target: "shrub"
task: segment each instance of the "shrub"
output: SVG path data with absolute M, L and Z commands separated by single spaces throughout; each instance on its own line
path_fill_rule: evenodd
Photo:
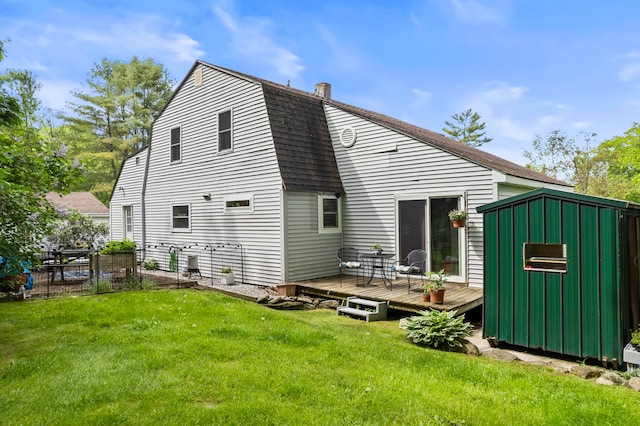
M 155 289 L 156 285 L 155 282 L 150 279 L 146 278 L 144 278 L 140 284 L 140 288 L 144 290 L 151 290 Z
M 102 279 L 90 287 L 90 293 L 95 294 L 109 293 L 113 291 L 113 287 L 111 281 L 106 279 Z
M 127 239 L 122 240 L 124 241 L 112 241 L 108 242 L 105 246 L 100 252 L 102 254 L 114 254 L 126 252 L 131 252 L 136 250 L 136 243 Z
M 640 330 L 636 330 L 632 332 L 632 334 L 631 343 L 638 347 L 640 347 Z
M 421 345 L 436 349 L 441 349 L 446 345 L 445 349 L 457 347 L 461 347 L 464 339 L 470 335 L 472 330 L 472 326 L 469 322 L 464 322 L 464 315 L 455 318 L 456 311 L 443 311 L 432 310 L 428 311 L 423 311 L 417 316 L 413 316 L 407 319 L 407 337 L 415 343 Z
M 142 268 L 146 270 L 157 270 L 159 267 L 158 261 L 153 259 L 151 260 L 142 262 Z

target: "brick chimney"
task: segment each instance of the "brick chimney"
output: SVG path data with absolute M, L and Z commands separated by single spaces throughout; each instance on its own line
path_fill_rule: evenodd
M 317 83 L 315 86 L 315 90 L 314 94 L 321 97 L 328 99 L 331 99 L 331 83 L 322 82 L 321 83 Z

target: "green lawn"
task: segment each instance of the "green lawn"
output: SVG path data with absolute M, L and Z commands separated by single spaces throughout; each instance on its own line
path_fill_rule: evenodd
M 273 425 L 292 424 L 311 425 L 530 424 L 605 425 L 638 424 L 640 417 L 640 394 L 625 388 L 613 388 L 535 367 L 424 349 L 409 343 L 396 321 L 368 323 L 339 316 L 329 310 L 284 312 L 213 293 L 190 290 L 158 290 L 0 304 L 0 424 L 88 424 Z

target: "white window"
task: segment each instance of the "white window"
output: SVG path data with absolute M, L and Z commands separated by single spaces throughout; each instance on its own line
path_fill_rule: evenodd
M 341 232 L 341 206 L 340 199 L 334 195 L 318 195 L 318 233 L 337 233 Z
M 233 147 L 232 120 L 232 115 L 231 110 L 227 110 L 218 114 L 218 152 L 231 150 Z
M 190 205 L 186 204 L 187 205 L 172 205 L 172 227 L 173 231 L 181 232 L 185 232 L 190 231 Z
M 181 127 L 176 127 L 171 129 L 171 144 L 170 148 L 171 154 L 171 162 L 176 162 L 180 161 L 181 157 Z
M 133 240 L 133 221 L 132 206 L 128 205 L 123 207 L 123 238 Z
M 224 213 L 239 213 L 254 212 L 254 205 L 253 194 L 234 194 L 223 197 L 224 207 Z

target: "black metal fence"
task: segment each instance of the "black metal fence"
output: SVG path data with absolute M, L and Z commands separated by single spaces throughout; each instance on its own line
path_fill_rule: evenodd
M 148 288 L 160 284 L 178 284 L 193 283 L 196 279 L 215 284 L 219 283 L 223 268 L 232 268 L 236 282 L 244 283 L 244 259 L 242 245 L 233 243 L 196 243 L 183 245 L 159 243 L 149 244 L 132 252 L 113 254 L 101 254 L 96 250 L 50 250 L 42 251 L 41 265 L 24 274 L 15 277 L 15 286 L 1 285 L 0 300 L 20 300 L 28 298 L 49 298 L 62 295 L 97 294 L 130 289 Z
M 156 243 L 145 245 L 142 255 L 143 259 L 141 265 L 143 270 L 157 266 L 158 270 L 168 271 L 176 274 L 176 279 L 192 278 L 196 277 L 201 278 L 208 277 L 210 282 L 214 283 L 220 280 L 223 268 L 229 268 L 235 273 L 235 282 L 244 283 L 244 251 L 242 245 L 238 243 L 208 243 L 175 244 Z

